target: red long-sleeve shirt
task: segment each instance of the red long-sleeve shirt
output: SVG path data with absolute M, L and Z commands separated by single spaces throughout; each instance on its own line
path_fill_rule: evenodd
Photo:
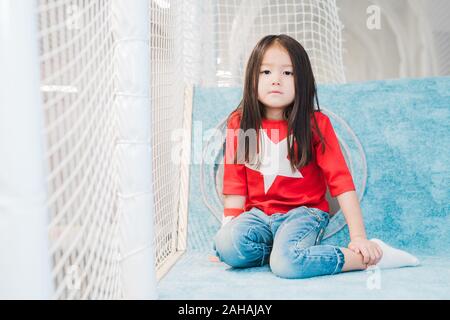
M 329 118 L 323 113 L 316 111 L 315 116 L 320 130 L 325 141 L 325 152 L 322 154 L 320 138 L 313 130 L 313 160 L 301 169 L 291 170 L 287 154 L 287 121 L 262 119 L 262 138 L 267 146 L 271 166 L 264 166 L 258 169 L 250 165 L 233 163 L 234 155 L 237 151 L 237 131 L 240 127 L 240 115 L 237 111 L 231 115 L 227 123 L 227 132 L 224 168 L 223 195 L 241 195 L 246 196 L 245 211 L 249 211 L 254 206 L 269 215 L 276 213 L 285 213 L 294 208 L 304 206 L 316 208 L 329 213 L 329 205 L 325 197 L 327 185 L 333 198 L 345 192 L 355 190 L 354 183 L 341 150 L 335 133 Z M 272 129 L 278 129 L 278 136 Z M 311 127 L 313 128 L 313 120 L 311 116 Z

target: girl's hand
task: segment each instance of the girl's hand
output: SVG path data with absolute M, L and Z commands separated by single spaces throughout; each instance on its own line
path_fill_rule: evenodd
M 365 238 L 355 238 L 349 243 L 348 248 L 356 253 L 363 255 L 363 263 L 368 266 L 375 265 L 381 260 L 383 254 L 382 250 L 379 245 Z
M 216 263 L 221 261 L 220 260 L 217 256 L 214 256 L 210 255 L 209 257 L 208 255 L 208 259 L 211 263 L 212 262 Z
M 223 216 L 222 221 L 222 227 L 223 227 L 231 221 L 234 217 L 232 216 Z

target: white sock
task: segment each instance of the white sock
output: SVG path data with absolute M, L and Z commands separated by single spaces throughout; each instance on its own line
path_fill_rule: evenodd
M 411 266 L 416 266 L 420 264 L 419 260 L 414 256 L 405 251 L 391 247 L 379 239 L 374 238 L 369 240 L 378 244 L 381 248 L 383 252 L 383 256 L 376 266 L 386 269 L 389 268 L 397 268 Z

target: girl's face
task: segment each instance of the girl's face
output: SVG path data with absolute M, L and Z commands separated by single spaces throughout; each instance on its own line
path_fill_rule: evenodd
M 266 117 L 279 118 L 283 115 L 283 110 L 293 102 L 295 97 L 295 87 L 292 62 L 287 51 L 279 45 L 273 45 L 268 48 L 264 55 L 260 70 L 258 85 L 258 99 L 266 108 Z

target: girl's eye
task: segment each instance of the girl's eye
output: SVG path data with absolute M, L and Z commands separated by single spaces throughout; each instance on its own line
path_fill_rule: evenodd
M 265 74 L 266 74 L 266 75 L 270 73 L 270 71 L 268 70 L 264 70 L 260 72 Z M 288 71 L 284 72 L 288 75 L 293 75 L 293 72 Z

